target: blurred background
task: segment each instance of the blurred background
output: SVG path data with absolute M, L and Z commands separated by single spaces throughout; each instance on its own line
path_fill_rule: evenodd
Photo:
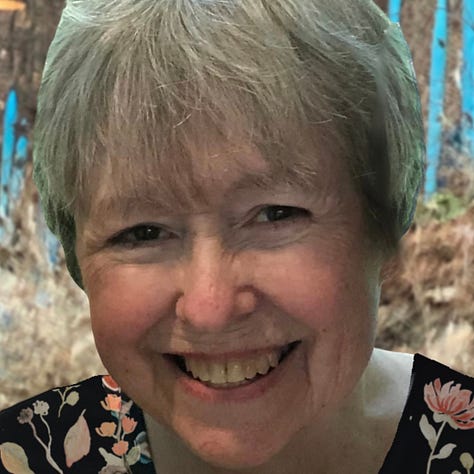
M 409 352 L 420 352 L 474 376 L 474 155 L 474 0 L 378 0 L 378 4 L 396 21 L 400 22 L 411 49 L 422 98 L 427 140 L 428 162 L 424 192 L 419 201 L 415 221 L 405 238 L 399 253 L 389 266 L 381 300 L 377 341 L 379 347 Z M 54 238 L 45 227 L 39 207 L 37 193 L 31 179 L 31 133 L 35 118 L 36 98 L 46 53 L 64 4 L 63 0 L 0 0 L 0 387 L 0 408 L 55 386 L 71 383 L 104 371 L 95 350 L 89 324 L 87 301 L 81 290 L 77 288 L 65 270 L 62 252 Z

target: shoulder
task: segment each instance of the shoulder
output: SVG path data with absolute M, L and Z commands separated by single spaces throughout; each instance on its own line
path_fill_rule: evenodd
M 76 384 L 53 389 L 15 405 L 0 412 L 0 474 L 8 472 L 98 472 L 111 466 L 123 469 L 125 457 L 132 464 L 139 462 L 148 463 L 149 459 L 146 438 L 145 426 L 141 410 L 124 394 L 110 376 L 97 376 Z
M 10 434 L 16 430 L 17 426 L 27 424 L 33 419 L 35 415 L 42 417 L 54 415 L 58 420 L 63 416 L 67 417 L 69 412 L 68 408 L 79 406 L 90 406 L 94 400 L 99 399 L 104 394 L 104 390 L 102 380 L 103 376 L 96 376 L 72 385 L 57 387 L 18 403 L 1 411 L 0 412 L 0 440 L 2 440 L 6 433 Z
M 472 375 L 464 374 L 439 361 L 433 360 L 421 354 L 415 354 L 413 368 L 414 376 L 421 378 L 432 378 L 433 376 L 448 377 L 453 377 L 461 380 L 472 387 L 474 383 L 474 378 Z
M 433 416 L 435 422 L 441 421 L 448 423 L 454 430 L 469 431 L 474 442 L 474 378 L 452 369 L 446 365 L 428 358 L 420 354 L 416 354 L 414 359 L 409 400 L 407 402 L 406 410 L 415 410 L 420 407 L 424 410 L 430 410 L 428 414 Z
M 463 472 L 463 463 L 470 463 L 474 456 L 474 379 L 438 362 L 416 353 L 413 360 L 412 374 L 408 396 L 393 445 L 387 456 L 382 473 L 386 474 L 404 471 L 411 472 L 429 472 L 434 474 L 448 472 Z

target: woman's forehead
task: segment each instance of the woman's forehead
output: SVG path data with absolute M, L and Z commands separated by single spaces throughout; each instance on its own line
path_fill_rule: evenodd
M 267 190 L 278 187 L 293 186 L 309 189 L 325 186 L 332 180 L 330 175 L 338 176 L 341 160 L 331 156 L 325 148 L 306 145 L 303 149 L 300 145 L 276 153 L 245 143 L 229 144 L 210 139 L 203 144 L 189 147 L 183 154 L 182 150 L 174 150 L 160 155 L 149 153 L 134 157 L 110 154 L 102 162 L 100 168 L 91 174 L 82 201 L 88 210 L 99 207 L 103 210 L 120 207 L 126 212 L 137 204 L 159 206 L 166 214 L 200 206 L 207 207 L 218 199 L 242 195 L 251 190 Z

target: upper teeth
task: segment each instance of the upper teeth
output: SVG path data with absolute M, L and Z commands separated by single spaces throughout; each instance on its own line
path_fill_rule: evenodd
M 253 378 L 258 374 L 264 375 L 269 371 L 271 367 L 277 367 L 282 350 L 274 350 L 267 353 L 247 359 L 231 360 L 221 362 L 209 361 L 198 358 L 189 357 L 185 357 L 186 369 L 191 372 L 195 378 L 214 384 L 221 384 L 241 382 Z

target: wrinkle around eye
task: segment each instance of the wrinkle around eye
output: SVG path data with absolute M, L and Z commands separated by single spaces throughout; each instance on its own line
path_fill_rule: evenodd
M 312 235 L 314 238 L 315 233 L 313 232 L 317 223 L 316 219 L 309 217 L 300 219 L 286 219 L 270 222 L 255 223 L 250 226 L 245 226 L 227 230 L 224 240 L 227 247 L 233 251 L 258 250 L 278 250 L 289 245 L 297 245 L 308 239 Z

